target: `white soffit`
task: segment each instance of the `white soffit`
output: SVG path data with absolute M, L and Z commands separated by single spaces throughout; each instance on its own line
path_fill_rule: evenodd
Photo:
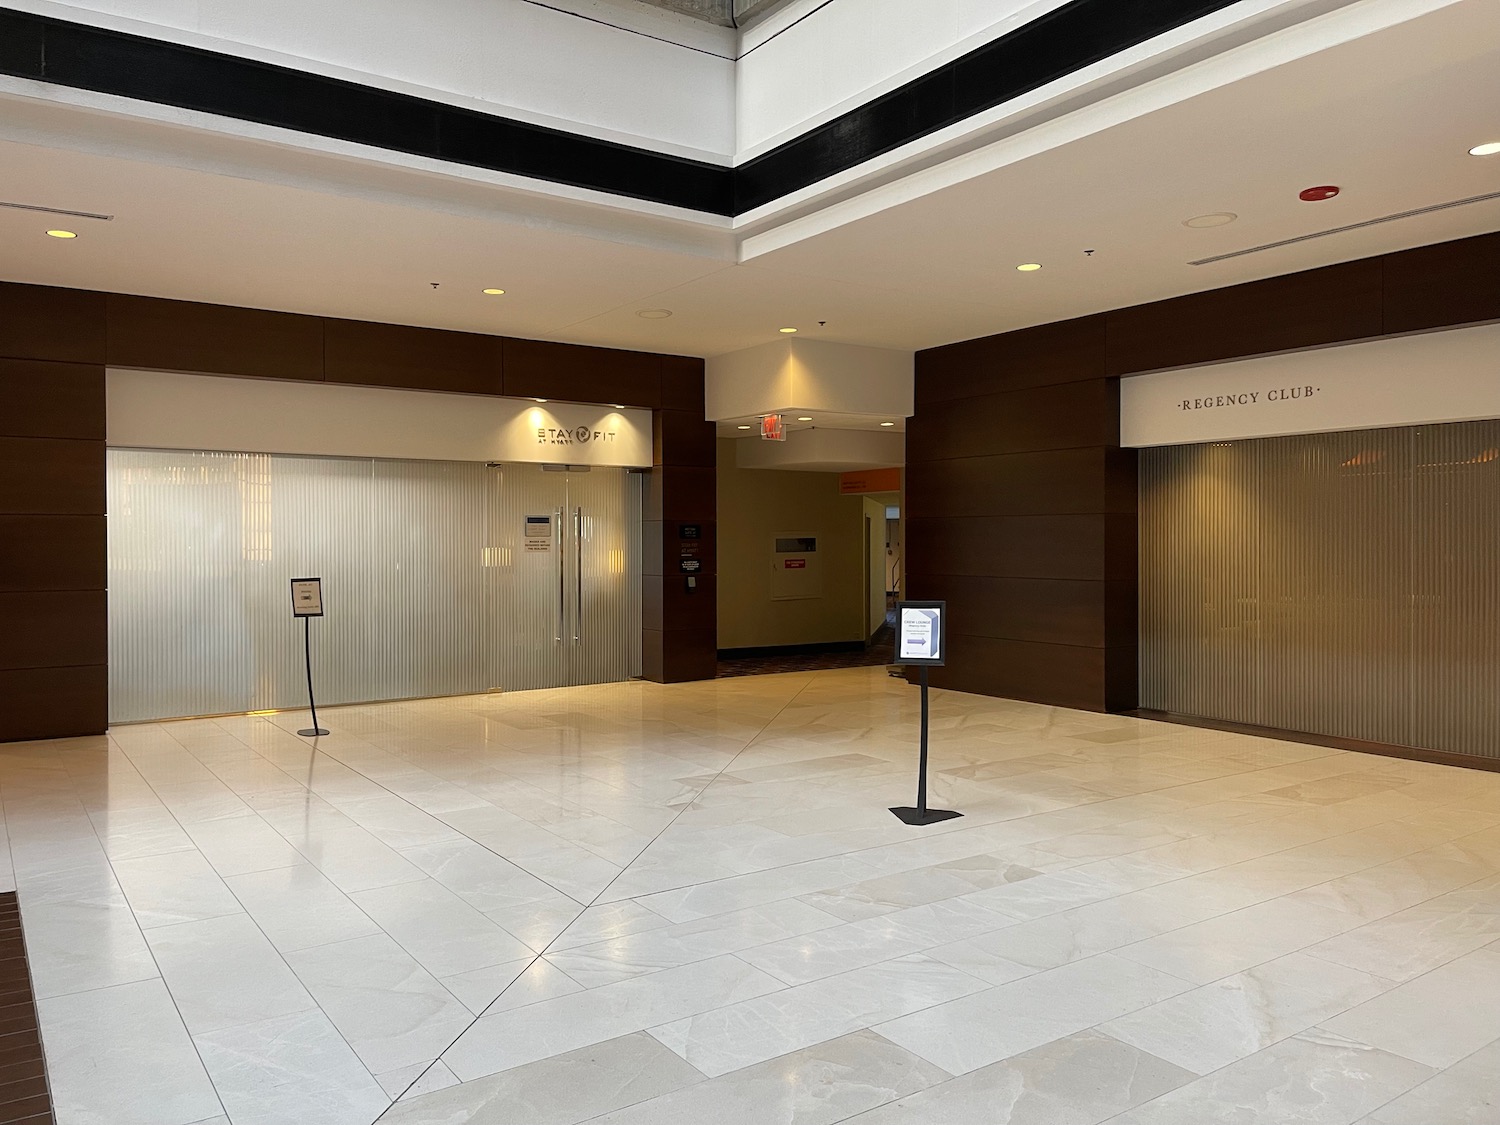
M 1130 377 L 1121 383 L 1121 444 L 1130 448 L 1500 418 L 1500 324 L 1379 340 Z

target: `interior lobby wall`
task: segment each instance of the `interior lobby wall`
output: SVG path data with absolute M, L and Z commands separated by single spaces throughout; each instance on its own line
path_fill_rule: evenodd
M 1500 319 L 1500 234 L 1490 234 L 1273 278 L 918 352 L 915 414 L 908 427 L 907 512 L 908 597 L 948 600 L 951 660 L 932 679 L 937 686 L 1104 711 L 1137 707 L 1138 574 L 1136 454 L 1119 446 L 1119 378 L 1134 374 Z
M 719 438 L 718 507 L 721 512 L 718 579 L 719 621 L 718 647 L 723 650 L 854 642 L 863 642 L 863 498 L 840 495 L 838 473 L 739 468 L 735 461 L 735 440 Z M 816 536 L 817 596 L 782 600 L 773 597 L 773 540 L 779 536 Z
M 665 683 L 712 677 L 716 669 L 714 429 L 704 418 L 703 362 L 699 359 L 22 284 L 0 283 L 0 741 L 99 734 L 107 724 L 105 476 L 105 366 L 623 405 L 652 410 L 653 456 L 644 500 L 643 663 L 645 677 Z M 664 578 L 680 520 L 700 525 L 701 578 L 710 596 L 686 597 L 675 564 Z

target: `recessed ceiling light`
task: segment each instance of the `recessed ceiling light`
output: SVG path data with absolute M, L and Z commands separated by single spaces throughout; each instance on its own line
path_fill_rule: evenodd
M 880 427 L 892 427 L 896 424 L 891 421 L 887 421 L 880 423 Z
M 1469 154 L 1475 156 L 1487 156 L 1500 154 L 1500 142 L 1492 142 L 1479 145 L 1469 150 Z
M 610 404 L 612 408 L 616 410 L 620 410 L 625 408 L 623 404 Z
M 639 318 L 656 320 L 670 318 L 673 314 L 672 310 L 660 308 L 647 309 L 639 310 L 636 314 Z
M 797 327 L 784 327 L 779 329 L 779 332 L 783 334 L 794 334 L 798 332 Z
M 60 239 L 73 239 L 77 237 L 76 232 L 58 229 L 46 231 L 49 236 Z
M 737 428 L 740 430 L 750 430 L 752 427 L 749 425 L 739 425 Z
M 535 398 L 534 401 L 538 403 L 546 403 L 548 400 L 545 398 Z
M 1205 229 L 1223 226 L 1236 221 L 1238 215 L 1234 213 L 1222 212 L 1198 216 L 1184 221 L 1183 225 L 1190 228 L 1199 229 Z
M 809 416 L 800 416 L 797 420 L 801 422 L 809 422 L 813 421 L 813 418 Z
M 486 295 L 498 296 L 499 295 L 504 295 L 506 291 L 504 289 L 496 288 L 485 288 L 482 292 Z
M 1042 266 L 1036 263 L 1028 263 L 1026 264 L 1022 264 L 1017 267 L 1017 270 L 1021 272 L 1033 272 L 1041 270 Z
M 1316 202 L 1329 200 L 1336 197 L 1342 192 L 1338 186 L 1330 185 L 1323 185 L 1306 189 L 1299 193 L 1299 198 L 1306 202 Z

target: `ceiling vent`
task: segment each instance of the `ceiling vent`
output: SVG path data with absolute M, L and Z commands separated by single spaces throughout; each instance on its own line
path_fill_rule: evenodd
M 1190 266 L 1203 266 L 1361 229 L 1474 204 L 1500 199 L 1500 191 L 1419 208 L 1317 232 L 1189 262 Z
M 115 216 L 104 214 L 4 201 L 0 201 L 0 208 L 12 209 L 56 215 L 105 221 L 112 221 Z

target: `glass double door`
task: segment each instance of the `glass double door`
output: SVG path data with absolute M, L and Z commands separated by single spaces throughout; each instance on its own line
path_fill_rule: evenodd
M 612 682 L 640 674 L 640 615 L 641 477 L 616 468 L 559 469 L 516 464 L 490 467 L 490 536 L 497 546 L 486 598 L 491 634 L 497 645 L 497 686 L 507 690 Z

